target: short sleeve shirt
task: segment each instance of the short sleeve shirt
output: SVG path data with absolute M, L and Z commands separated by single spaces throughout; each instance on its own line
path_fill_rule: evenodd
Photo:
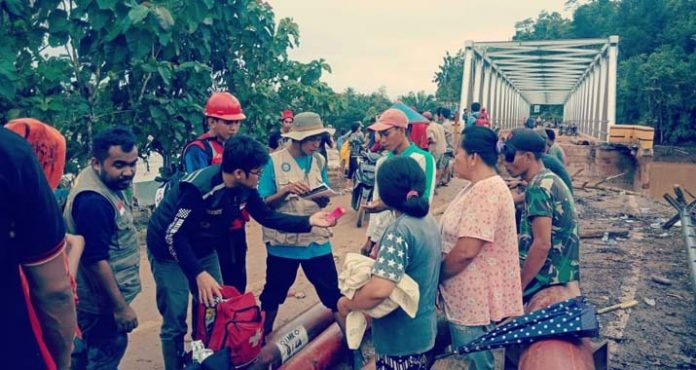
M 425 352 L 433 347 L 436 333 L 436 320 L 435 303 L 441 260 L 441 244 L 436 222 L 432 216 L 428 215 L 422 218 L 416 218 L 405 215 L 401 215 L 388 226 L 381 241 L 377 258 L 372 270 L 373 275 L 398 283 L 406 274 L 418 283 L 420 293 L 418 308 L 415 318 L 410 318 L 402 309 L 398 309 L 382 318 L 374 319 L 372 329 L 376 352 L 381 355 L 400 356 Z
M 533 241 L 532 224 L 533 217 L 548 217 L 552 219 L 551 249 L 545 262 L 540 271 L 524 291 L 524 297 L 527 298 L 545 287 L 579 280 L 580 276 L 579 261 L 579 249 L 578 222 L 573 198 L 568 189 L 559 177 L 546 168 L 531 180 L 525 192 L 525 203 L 520 228 L 519 243 L 520 265 L 524 265 L 530 247 Z
M 448 254 L 453 250 L 460 238 L 468 237 L 478 239 L 485 242 L 480 252 L 463 271 L 440 284 L 444 300 L 445 312 L 449 321 L 461 325 L 473 326 L 484 325 L 523 313 L 522 297 L 515 217 L 515 211 L 512 196 L 504 181 L 498 176 L 494 176 L 464 188 L 449 205 L 440 222 L 443 245 L 443 254 Z
M 38 369 L 47 367 L 39 352 L 39 344 L 43 340 L 32 331 L 19 274 L 19 266 L 39 265 L 56 257 L 63 249 L 66 230 L 56 201 L 43 172 L 31 148 L 22 137 L 0 126 L 0 197 L 0 283 L 3 289 L 4 300 L 0 307 L 0 324 L 5 332 L 11 334 L 11 340 L 3 342 L 3 353 L 11 353 L 12 357 L 4 359 L 4 364 L 10 368 Z

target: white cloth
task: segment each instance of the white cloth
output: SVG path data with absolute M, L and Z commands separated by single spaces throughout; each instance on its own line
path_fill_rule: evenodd
M 367 327 L 367 321 L 364 315 L 376 318 L 384 317 L 400 307 L 404 310 L 409 317 L 414 318 L 417 314 L 420 293 L 418 283 L 409 276 L 404 274 L 389 297 L 377 306 L 369 310 L 350 312 L 346 320 L 346 334 L 349 349 L 355 349 L 359 347 Z M 371 279 L 371 272 L 374 260 L 356 253 L 347 253 L 345 259 L 343 268 L 339 276 L 339 287 L 342 294 L 351 300 L 355 293 Z

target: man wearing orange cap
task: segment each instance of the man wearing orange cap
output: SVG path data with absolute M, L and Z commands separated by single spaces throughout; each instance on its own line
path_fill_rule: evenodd
M 390 108 L 380 115 L 376 123 L 368 127 L 378 135 L 381 147 L 390 153 L 379 159 L 376 165 L 375 179 L 381 165 L 385 160 L 395 156 L 407 156 L 413 158 L 424 171 L 426 178 L 426 187 L 424 193 L 418 195 L 432 201 L 435 185 L 435 174 L 436 164 L 431 154 L 410 142 L 407 133 L 408 119 L 404 113 L 398 109 Z M 375 213 L 370 219 L 367 234 L 367 240 L 362 248 L 363 254 L 370 254 L 377 241 L 381 238 L 386 226 L 390 224 L 394 216 L 391 211 L 385 211 L 385 207 L 379 197 L 378 186 L 375 182 L 374 199 L 366 210 Z
M 294 120 L 293 111 L 285 109 L 281 114 L 280 121 L 281 125 L 280 129 L 276 129 L 270 134 L 268 146 L 272 152 L 286 147 L 290 140 L 282 135 L 286 134 L 292 129 Z

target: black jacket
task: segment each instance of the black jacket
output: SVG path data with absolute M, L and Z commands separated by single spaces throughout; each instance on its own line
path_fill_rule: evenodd
M 154 258 L 160 260 L 177 260 L 188 278 L 193 280 L 203 269 L 197 260 L 213 253 L 216 249 L 230 244 L 230 223 L 240 217 L 241 209 L 245 207 L 248 213 L 263 226 L 287 232 L 310 232 L 309 216 L 290 215 L 274 211 L 268 207 L 260 197 L 256 189 L 242 187 L 228 188 L 224 185 L 220 166 L 214 165 L 188 174 L 172 187 L 155 211 L 150 220 L 147 231 L 147 245 Z

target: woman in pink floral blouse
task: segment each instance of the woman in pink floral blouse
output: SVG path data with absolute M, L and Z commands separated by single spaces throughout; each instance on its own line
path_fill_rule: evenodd
M 449 206 L 441 219 L 441 228 L 443 259 L 440 281 L 440 288 L 449 325 L 453 346 L 460 347 L 492 329 L 492 324 L 505 318 L 523 314 L 522 294 L 515 220 L 515 211 L 511 194 L 502 178 L 497 173 L 495 167 L 498 156 L 496 148 L 497 136 L 492 130 L 484 127 L 470 127 L 463 132 L 464 138 L 456 153 L 454 167 L 457 176 L 471 182 L 460 192 Z M 469 369 L 494 369 L 494 360 L 492 352 L 486 351 L 468 355 Z

